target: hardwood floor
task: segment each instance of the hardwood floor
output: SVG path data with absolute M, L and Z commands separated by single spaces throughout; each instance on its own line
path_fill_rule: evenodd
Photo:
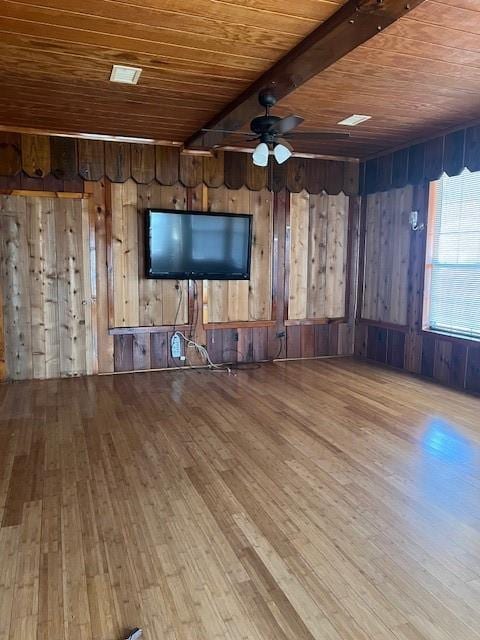
M 20 383 L 0 386 L 0 640 L 117 640 L 131 627 L 143 626 L 146 640 L 244 640 L 480 640 L 480 400 L 406 375 L 348 359 L 269 364 L 234 376 L 216 372 L 186 371 Z

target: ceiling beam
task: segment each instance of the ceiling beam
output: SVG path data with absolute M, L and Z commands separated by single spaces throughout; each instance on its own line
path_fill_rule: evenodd
M 203 127 L 217 130 L 206 133 L 199 130 L 185 142 L 185 147 L 211 147 L 215 145 L 222 145 L 229 136 L 220 130 L 239 130 L 261 111 L 258 102 L 258 94 L 262 89 L 270 88 L 278 100 L 285 97 L 313 77 L 371 38 L 424 1 L 425 0 L 348 0 L 339 10 L 323 23 L 254 82 L 240 95 Z

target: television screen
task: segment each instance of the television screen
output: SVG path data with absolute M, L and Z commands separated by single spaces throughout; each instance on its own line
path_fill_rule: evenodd
M 252 216 L 247 214 L 205 213 L 151 209 L 147 211 L 146 222 L 147 249 L 146 272 L 147 278 L 198 279 L 250 279 L 251 230 Z

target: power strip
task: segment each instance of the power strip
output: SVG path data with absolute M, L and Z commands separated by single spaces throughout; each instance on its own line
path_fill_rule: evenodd
M 179 334 L 175 333 L 172 337 L 170 343 L 171 356 L 175 359 L 180 359 L 182 355 L 181 338 Z

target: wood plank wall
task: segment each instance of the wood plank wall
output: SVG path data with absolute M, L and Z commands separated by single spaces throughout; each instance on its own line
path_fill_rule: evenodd
M 86 337 L 86 348 L 96 355 L 87 369 L 103 373 L 185 366 L 170 357 L 168 345 L 174 323 L 208 347 L 214 361 L 224 362 L 268 360 L 278 356 L 292 358 L 353 353 L 359 233 L 359 199 L 350 195 L 358 191 L 358 165 L 337 162 L 327 171 L 324 161 L 299 159 L 265 173 L 254 168 L 247 154 L 221 154 L 212 159 L 178 155 L 178 149 L 153 147 L 144 150 L 127 144 L 60 140 L 12 134 L 9 153 L 0 157 L 0 188 L 12 198 L 28 199 L 32 190 L 57 207 L 56 197 L 87 195 L 88 224 L 75 232 L 82 237 L 83 257 L 89 252 L 91 293 L 84 292 L 93 329 Z M 251 282 L 202 282 L 150 281 L 143 278 L 143 210 L 149 206 L 253 213 L 255 220 Z M 291 236 L 299 233 L 290 216 L 297 198 L 308 201 L 308 221 L 302 220 L 302 233 L 308 233 L 309 253 L 314 262 L 310 269 L 307 294 L 301 294 L 303 308 L 299 308 L 291 274 L 292 249 Z M 75 375 L 84 371 L 78 365 L 69 370 L 60 368 L 59 375 Z M 71 246 L 58 252 L 62 262 L 71 252 Z M 33 364 L 15 377 L 31 377 Z M 67 301 L 59 311 L 70 314 Z M 323 252 L 323 234 L 326 234 L 327 252 Z M 315 269 L 321 276 L 316 291 Z M 31 292 L 26 281 L 23 291 Z M 7 327 L 15 326 L 6 318 Z M 10 365 L 6 374 L 12 377 Z
M 331 160 L 293 158 L 281 166 L 272 160 L 268 167 L 263 168 L 252 165 L 250 154 L 218 151 L 211 157 L 183 154 L 178 147 L 168 147 L 56 137 L 0 132 L 0 188 L 26 188 L 40 188 L 41 183 L 46 190 L 61 191 L 63 183 L 67 191 L 77 191 L 83 181 L 97 181 L 103 178 L 115 183 L 122 183 L 131 178 L 138 184 L 149 184 L 155 179 L 160 185 L 169 186 L 179 183 L 188 188 L 194 188 L 202 184 L 212 189 L 224 185 L 232 190 L 244 186 L 253 191 L 260 191 L 266 188 L 270 191 L 279 192 L 287 188 L 291 192 L 306 191 L 317 194 L 323 191 L 331 195 L 345 194 L 355 197 L 359 192 L 359 162 L 346 162 Z
M 293 319 L 342 318 L 345 314 L 346 281 L 348 237 L 348 198 L 344 196 L 312 195 L 304 191 L 298 194 L 291 194 L 290 217 L 290 239 L 289 307 L 288 318 Z
M 3 291 L 5 358 L 9 377 L 13 379 L 45 378 L 93 373 L 92 345 L 88 343 L 91 335 L 91 289 L 89 263 L 90 240 L 89 235 L 89 213 L 86 201 L 81 199 L 14 196 L 0 196 L 0 286 Z
M 355 353 L 359 356 L 423 376 L 452 387 L 480 393 L 480 343 L 469 340 L 444 336 L 422 330 L 423 297 L 426 247 L 426 232 L 412 232 L 408 226 L 408 217 L 411 209 L 419 211 L 419 223 L 428 224 L 428 182 L 413 187 L 409 186 L 371 195 L 363 199 L 360 252 L 359 287 L 361 292 L 360 296 L 355 339 Z
M 364 178 L 363 192 L 367 194 L 388 191 L 393 188 L 402 188 L 407 185 L 417 186 L 438 179 L 444 172 L 450 176 L 459 175 L 466 167 L 471 171 L 480 171 L 480 124 L 454 131 L 427 141 L 418 143 L 407 148 L 403 148 L 383 156 L 373 158 L 367 162 L 363 172 Z

